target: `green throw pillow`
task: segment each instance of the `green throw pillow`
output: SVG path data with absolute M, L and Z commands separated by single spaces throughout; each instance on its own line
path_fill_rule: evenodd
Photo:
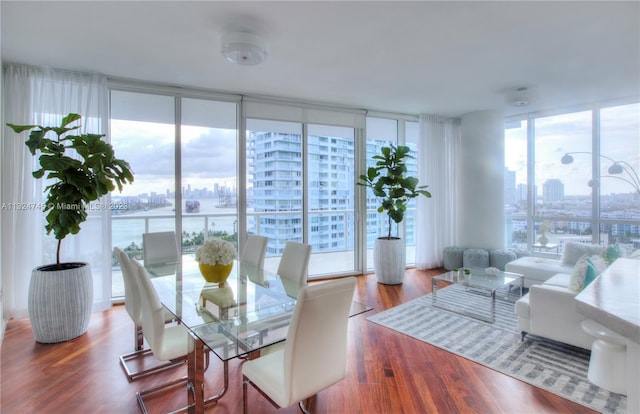
M 584 282 L 583 289 L 587 287 L 587 286 L 597 278 L 598 274 L 598 273 L 594 264 L 593 264 L 589 258 L 587 258 L 587 260 L 588 264 Z

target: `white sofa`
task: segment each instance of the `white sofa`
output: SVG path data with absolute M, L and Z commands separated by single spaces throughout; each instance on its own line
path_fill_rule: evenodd
M 575 310 L 575 297 L 578 292 L 569 289 L 572 274 L 579 259 L 584 255 L 591 256 L 598 264 L 598 271 L 602 271 L 607 266 L 600 255 L 604 252 L 602 246 L 567 242 L 563 247 L 563 254 L 561 259 L 553 259 L 529 256 L 520 258 L 506 264 L 505 271 L 523 274 L 525 278 L 525 285 L 530 291 L 516 302 L 515 309 L 518 320 L 518 327 L 524 337 L 528 333 L 587 349 L 591 349 L 594 338 L 583 331 L 581 324 L 586 318 Z
M 603 247 L 598 245 L 585 244 L 572 242 L 565 242 L 563 248 L 563 253 L 560 259 L 547 258 L 534 256 L 525 256 L 509 262 L 505 266 L 505 271 L 524 275 L 524 286 L 528 288 L 535 284 L 542 284 L 550 278 L 558 273 L 571 274 L 576 263 L 581 256 L 585 254 L 591 255 L 603 253 Z
M 539 336 L 587 349 L 591 349 L 594 338 L 583 331 L 580 323 L 587 318 L 575 310 L 575 297 L 577 293 L 569 290 L 570 273 L 558 273 L 549 278 L 543 284 L 535 284 L 531 286 L 528 293 L 516 302 L 515 309 L 518 320 L 518 327 L 524 339 L 526 333 Z

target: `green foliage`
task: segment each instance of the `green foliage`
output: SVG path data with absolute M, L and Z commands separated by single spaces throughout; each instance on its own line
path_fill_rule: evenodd
M 46 214 L 46 234 L 53 232 L 58 241 L 57 264 L 60 265 L 60 243 L 69 234 L 77 234 L 80 230 L 80 226 L 87 218 L 86 205 L 117 188 L 121 191 L 124 184 L 133 182 L 134 178 L 128 162 L 115 158 L 113 147 L 102 139 L 105 135 L 95 134 L 83 134 L 75 135 L 69 133 L 81 127 L 68 125 L 81 119 L 80 115 L 71 113 L 63 118 L 59 127 L 46 127 L 38 125 L 22 125 L 6 124 L 17 133 L 31 130 L 30 134 L 25 143 L 34 157 L 40 153 L 38 160 L 40 168 L 31 174 L 37 179 L 44 178 L 50 180 L 44 190 L 46 194 L 46 202 L 43 210 Z M 77 159 L 66 154 L 66 150 L 73 150 L 78 155 Z M 56 137 L 47 138 L 49 132 Z
M 390 147 L 381 147 L 381 155 L 376 155 L 372 158 L 377 160 L 375 166 L 369 167 L 366 175 L 361 175 L 358 184 L 372 189 L 374 195 L 380 199 L 380 205 L 377 210 L 380 213 L 386 212 L 388 216 L 388 238 L 391 239 L 391 221 L 398 223 L 402 222 L 409 201 L 421 195 L 431 198 L 431 194 L 424 189 L 428 185 L 418 186 L 418 178 L 406 176 L 407 170 L 405 159 L 412 158 L 409 146 L 395 146 L 391 143 Z

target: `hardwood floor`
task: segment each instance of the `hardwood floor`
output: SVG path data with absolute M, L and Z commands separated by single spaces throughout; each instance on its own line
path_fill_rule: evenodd
M 314 413 L 596 413 L 583 407 L 435 347 L 367 321 L 366 316 L 431 292 L 431 277 L 443 272 L 436 270 L 423 271 L 408 270 L 403 285 L 387 286 L 378 284 L 373 275 L 358 277 L 356 299 L 374 307 L 373 311 L 354 317 L 350 321 L 348 375 L 346 379 L 319 394 L 308 404 Z M 111 310 L 93 314 L 88 333 L 66 343 L 47 345 L 35 343 L 27 320 L 12 320 L 8 323 L 1 351 L 0 379 L 1 383 L 0 410 L 3 414 L 56 413 L 140 413 L 135 396 L 136 391 L 186 374 L 186 366 L 129 383 L 118 361 L 119 355 L 129 352 L 133 346 L 133 326 L 123 306 L 115 306 Z M 230 386 L 228 392 L 219 403 L 208 409 L 213 413 L 242 413 L 241 361 L 235 360 L 230 365 Z M 186 404 L 186 389 L 180 388 L 149 400 L 148 407 L 152 413 L 166 412 Z M 250 390 L 250 413 L 299 413 L 296 406 L 278 411 L 254 390 Z M 222 383 L 221 362 L 213 355 L 207 375 L 207 391 L 216 392 Z

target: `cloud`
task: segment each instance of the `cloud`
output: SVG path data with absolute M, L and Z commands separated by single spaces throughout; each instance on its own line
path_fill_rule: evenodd
M 167 189 L 173 190 L 173 184 L 175 177 L 175 131 L 173 125 L 119 121 L 112 124 L 112 140 L 117 156 L 129 162 L 135 175 L 135 182 L 125 190 L 127 194 L 147 193 L 152 191 L 164 193 Z M 212 191 L 214 182 L 231 181 L 235 184 L 237 158 L 236 130 L 227 130 L 191 127 L 183 127 L 182 134 L 181 162 L 183 185 L 188 183 L 197 188 L 206 188 Z

